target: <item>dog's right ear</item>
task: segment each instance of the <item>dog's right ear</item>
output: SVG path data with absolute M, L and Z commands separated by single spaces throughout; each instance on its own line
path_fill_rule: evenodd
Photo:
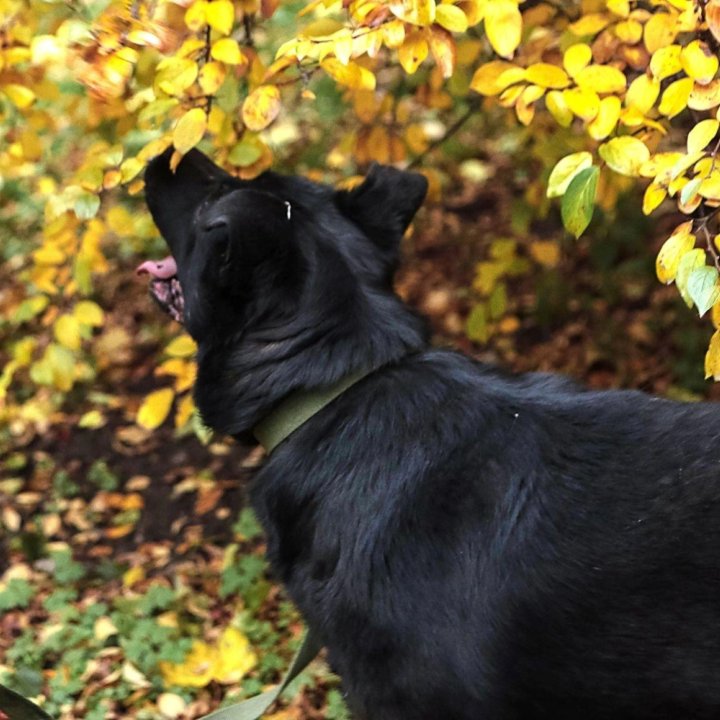
M 412 219 L 424 201 L 429 186 L 425 177 L 418 173 L 404 171 L 388 166 L 373 164 L 364 180 L 361 184 L 349 191 L 338 191 L 336 198 L 337 204 L 342 213 L 358 225 L 378 246 L 387 251 L 394 251 Z

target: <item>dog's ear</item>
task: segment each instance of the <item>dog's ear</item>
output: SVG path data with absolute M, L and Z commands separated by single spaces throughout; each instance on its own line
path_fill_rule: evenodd
M 341 191 L 337 193 L 337 204 L 342 213 L 354 222 L 377 244 L 384 250 L 390 250 L 396 247 L 414 216 L 424 201 L 427 191 L 428 183 L 425 177 L 418 173 L 404 171 L 388 166 L 373 164 L 364 180 L 361 184 L 349 191 Z

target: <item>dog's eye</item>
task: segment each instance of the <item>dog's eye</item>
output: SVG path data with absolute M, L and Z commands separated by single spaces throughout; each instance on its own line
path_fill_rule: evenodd
M 227 221 L 224 217 L 220 217 L 213 220 L 207 223 L 202 229 L 206 232 L 218 229 L 227 226 Z

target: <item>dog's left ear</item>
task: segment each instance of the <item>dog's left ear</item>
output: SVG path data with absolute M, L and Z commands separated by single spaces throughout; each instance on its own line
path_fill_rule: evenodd
M 385 250 L 391 250 L 396 247 L 414 216 L 424 201 L 429 186 L 425 177 L 418 173 L 404 171 L 388 166 L 373 163 L 364 181 L 350 191 L 338 191 L 337 196 L 337 204 L 341 212 L 354 222 L 378 245 Z

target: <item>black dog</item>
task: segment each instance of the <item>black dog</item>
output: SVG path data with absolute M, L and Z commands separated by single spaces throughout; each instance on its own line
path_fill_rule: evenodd
M 427 183 L 418 175 L 378 166 L 353 191 L 340 191 L 299 178 L 267 173 L 252 182 L 236 180 L 194 150 L 171 173 L 168 152 L 153 161 L 146 173 L 148 206 L 174 257 L 163 266 L 147 262 L 155 295 L 186 327 L 199 344 L 196 401 L 206 424 L 240 437 L 280 412 L 293 392 L 311 416 L 291 423 L 255 480 L 251 499 L 267 532 L 270 561 L 309 624 L 327 646 L 331 663 L 342 677 L 349 707 L 358 720 L 685 720 L 720 719 L 720 407 L 708 404 L 679 404 L 632 392 L 591 392 L 547 374 L 512 377 L 456 353 L 428 348 L 422 322 L 393 294 L 392 283 L 401 236 L 424 198 Z

